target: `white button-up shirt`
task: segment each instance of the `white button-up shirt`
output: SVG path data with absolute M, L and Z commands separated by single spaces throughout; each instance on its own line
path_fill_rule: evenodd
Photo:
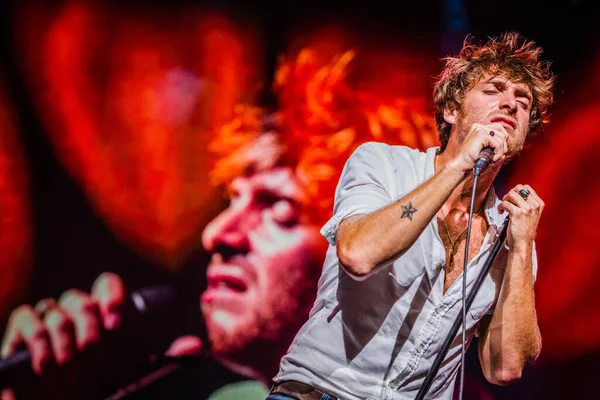
M 282 360 L 275 382 L 294 380 L 303 382 L 344 399 L 411 399 L 415 397 L 461 307 L 462 289 L 462 275 L 443 293 L 444 279 L 445 249 L 438 232 L 437 218 L 433 218 L 415 243 L 397 260 L 361 281 L 354 280 L 340 267 L 335 248 L 335 235 L 340 222 L 349 216 L 372 212 L 400 199 L 434 174 L 434 159 L 437 147 L 423 152 L 405 147 L 371 142 L 359 147 L 349 159 L 342 173 L 335 195 L 334 215 L 320 231 L 330 243 L 319 284 L 317 297 L 309 319 L 299 332 Z M 467 315 L 467 339 L 471 339 L 478 322 L 484 315 L 492 313 L 500 290 L 507 258 L 507 248 L 503 245 Z M 467 292 L 471 289 L 499 233 L 506 214 L 500 215 L 496 209 L 500 201 L 491 188 L 486 200 L 485 213 L 489 227 L 480 250 L 467 266 Z M 451 399 L 461 356 L 461 334 L 459 330 L 427 395 L 428 399 Z M 535 280 L 537 265 L 534 250 L 532 272 Z

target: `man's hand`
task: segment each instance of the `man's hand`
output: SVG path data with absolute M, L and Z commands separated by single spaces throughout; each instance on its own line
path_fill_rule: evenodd
M 97 362 L 103 357 L 98 345 L 105 332 L 117 329 L 121 322 L 120 311 L 126 297 L 123 281 L 116 275 L 111 273 L 105 273 L 96 278 L 90 294 L 74 289 L 69 290 L 62 294 L 59 300 L 47 299 L 41 300 L 36 306 L 22 305 L 11 313 L 2 343 L 0 354 L 2 358 L 9 356 L 22 346 L 26 347 L 30 352 L 33 372 L 40 378 L 40 384 L 32 384 L 26 389 L 31 390 L 34 385 L 40 392 L 36 394 L 30 393 L 32 398 L 49 398 L 48 388 L 52 387 L 59 391 L 58 398 L 68 398 L 67 391 L 77 392 L 76 383 L 80 383 L 81 364 L 98 366 Z M 2 399 L 15 398 L 13 390 L 3 390 Z
M 529 185 L 517 185 L 504 196 L 501 203 L 498 208 L 500 212 L 505 211 L 509 213 L 510 221 L 507 238 L 507 244 L 510 249 L 521 249 L 530 251 L 532 245 L 534 240 L 541 215 L 545 205 L 543 201 Z M 529 193 L 525 198 L 519 193 L 522 189 Z
M 474 123 L 471 127 L 459 149 L 457 156 L 447 164 L 451 167 L 464 172 L 472 170 L 477 160 L 482 149 L 489 146 L 494 149 L 494 155 L 492 161 L 494 163 L 503 161 L 508 150 L 508 143 L 507 145 L 508 134 L 501 123 L 496 123 L 485 125 Z

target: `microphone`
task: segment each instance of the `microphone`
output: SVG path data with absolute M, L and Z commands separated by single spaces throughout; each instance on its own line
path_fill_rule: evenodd
M 122 323 L 116 331 L 106 332 L 106 338 L 101 342 L 118 343 L 125 344 L 138 358 L 141 352 L 147 355 L 157 352 L 164 352 L 169 344 L 177 337 L 189 333 L 197 334 L 198 331 L 202 331 L 201 326 L 190 327 L 189 320 L 199 325 L 202 319 L 198 308 L 197 315 L 192 318 L 189 305 L 195 302 L 185 304 L 178 299 L 173 289 L 165 286 L 142 288 L 133 292 L 126 301 L 121 311 Z M 4 359 L 0 359 L 0 388 L 11 386 L 12 380 L 28 377 L 33 374 L 31 366 L 31 355 L 27 349 L 17 351 Z M 187 327 L 187 331 L 182 327 L 184 323 Z
M 474 172 L 475 176 L 480 176 L 487 168 L 493 158 L 494 153 L 493 148 L 489 147 L 485 147 L 481 150 L 474 166 Z

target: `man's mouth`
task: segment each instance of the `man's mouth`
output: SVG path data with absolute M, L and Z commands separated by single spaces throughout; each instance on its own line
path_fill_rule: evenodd
M 209 275 L 208 278 L 208 290 L 229 290 L 234 292 L 241 293 L 246 292 L 248 288 L 247 282 L 239 276 L 233 274 L 217 272 Z
M 201 296 L 201 303 L 205 306 L 215 306 L 238 309 L 247 300 L 246 296 L 248 295 L 255 278 L 251 270 L 251 267 L 244 264 L 223 264 L 219 263 L 210 265 L 207 271 L 207 288 Z
M 492 118 L 491 123 L 499 122 L 501 123 L 506 127 L 504 128 L 509 128 L 513 130 L 515 130 L 517 125 L 515 120 L 507 116 L 497 116 L 497 117 Z

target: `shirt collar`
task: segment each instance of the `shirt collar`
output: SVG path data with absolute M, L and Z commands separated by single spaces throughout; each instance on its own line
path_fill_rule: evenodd
M 498 211 L 498 207 L 501 201 L 497 196 L 495 191 L 494 186 L 491 186 L 487 194 L 484 207 L 485 211 L 485 215 L 488 223 L 490 227 L 494 229 L 494 234 L 497 235 L 500 231 L 505 220 L 508 214 L 506 212 L 502 214 Z

